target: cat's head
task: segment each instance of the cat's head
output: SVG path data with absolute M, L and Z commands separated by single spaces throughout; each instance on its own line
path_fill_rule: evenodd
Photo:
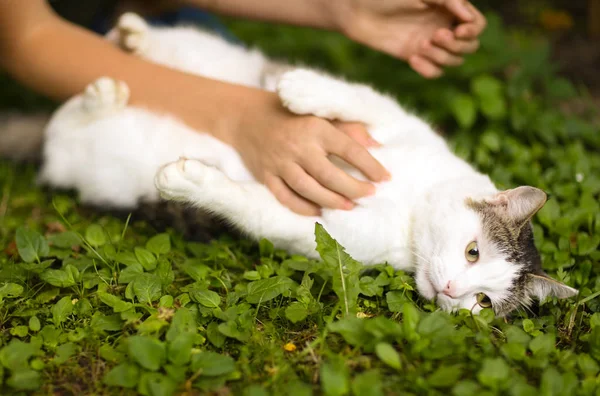
M 546 194 L 540 189 L 524 186 L 482 197 L 441 200 L 437 199 L 427 205 L 429 222 L 420 227 L 413 243 L 413 250 L 417 264 L 416 279 L 419 292 L 428 299 L 436 299 L 439 306 L 444 310 L 471 309 L 476 313 L 484 307 L 491 306 L 499 317 L 505 315 L 518 308 L 524 308 L 532 304 L 532 298 L 544 299 L 549 296 L 567 298 L 577 294 L 577 290 L 551 278 L 543 272 L 539 253 L 535 247 L 530 219 L 546 202 Z

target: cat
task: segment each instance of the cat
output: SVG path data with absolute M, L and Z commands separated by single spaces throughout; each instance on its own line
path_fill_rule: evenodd
M 367 265 L 383 263 L 414 273 L 418 291 L 425 299 L 434 300 L 444 310 L 470 309 L 475 313 L 490 306 L 499 317 L 549 296 L 568 298 L 577 294 L 577 290 L 553 279 L 543 272 L 540 257 L 534 244 L 531 219 L 548 198 L 542 190 L 527 185 L 500 192 L 486 175 L 481 174 L 451 152 L 446 143 L 426 122 L 402 108 L 395 100 L 365 85 L 349 83 L 315 70 L 273 62 L 257 50 L 245 48 L 193 27 L 151 27 L 139 16 L 126 12 L 106 38 L 124 49 L 148 60 L 184 71 L 224 81 L 275 91 L 286 108 L 296 114 L 317 116 L 333 120 L 364 123 L 381 147 L 368 149 L 393 175 L 390 181 L 378 184 L 376 194 L 357 201 L 357 206 L 351 211 L 324 209 L 319 217 L 302 217 L 280 204 L 267 188 L 256 181 L 234 149 L 209 135 L 193 130 L 175 118 L 128 105 L 129 90 L 125 83 L 104 77 L 89 85 L 83 93 L 69 100 L 53 114 L 46 128 L 40 181 L 54 187 L 77 189 L 82 202 L 106 207 L 131 208 L 142 202 L 155 202 L 162 198 L 191 205 L 219 216 L 253 239 L 268 238 L 278 248 L 317 259 L 314 228 L 317 221 L 356 259 Z M 363 174 L 338 160 L 338 165 L 356 178 L 365 180 Z

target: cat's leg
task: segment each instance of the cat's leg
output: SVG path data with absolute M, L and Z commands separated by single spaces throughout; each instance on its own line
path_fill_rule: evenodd
M 284 106 L 296 114 L 311 114 L 324 118 L 352 122 L 362 122 L 371 126 L 381 125 L 387 121 L 397 119 L 399 115 L 405 114 L 399 105 L 391 98 L 378 92 L 366 85 L 349 83 L 311 70 L 303 69 L 298 69 L 281 74 L 277 86 L 277 92 Z
M 318 218 L 297 215 L 279 203 L 266 187 L 256 182 L 239 183 L 233 181 L 220 171 L 197 160 L 182 159 L 164 166 L 156 173 L 155 184 L 163 198 L 187 203 L 219 215 L 255 239 L 266 238 L 272 241 L 277 247 L 288 249 L 294 252 L 315 257 L 314 225 Z
M 120 16 L 116 25 L 106 36 L 107 39 L 117 45 L 122 49 L 128 52 L 138 55 L 144 55 L 148 50 L 150 45 L 149 26 L 147 22 L 139 15 L 131 12 L 127 12 Z

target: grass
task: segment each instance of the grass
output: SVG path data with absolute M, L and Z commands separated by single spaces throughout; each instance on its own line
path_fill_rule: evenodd
M 162 395 L 176 394 L 311 395 L 451 394 L 456 395 L 592 395 L 600 393 L 600 203 L 600 135 L 597 111 L 586 105 L 586 91 L 557 76 L 544 40 L 505 30 L 492 14 L 479 52 L 439 81 L 423 81 L 399 62 L 356 45 L 336 35 L 247 23 L 231 23 L 232 29 L 240 37 L 265 49 L 272 55 L 316 65 L 392 93 L 433 121 L 450 140 L 456 152 L 484 171 L 502 188 L 527 183 L 547 190 L 553 197 L 534 220 L 536 240 L 547 272 L 582 291 L 577 299 L 544 301 L 527 312 L 518 312 L 507 320 L 497 319 L 489 308 L 476 317 L 465 311 L 450 316 L 416 295 L 413 278 L 384 264 L 367 269 L 346 255 L 341 247 L 318 226 L 315 230 L 323 262 L 311 261 L 275 250 L 267 240 L 257 244 L 225 234 L 207 244 L 187 240 L 172 229 L 158 229 L 134 216 L 119 217 L 81 207 L 73 194 L 43 190 L 34 184 L 35 166 L 0 162 L 0 385 L 4 394 L 127 394 Z M 0 101 L 6 107 L 35 109 L 48 104 L 6 82 Z

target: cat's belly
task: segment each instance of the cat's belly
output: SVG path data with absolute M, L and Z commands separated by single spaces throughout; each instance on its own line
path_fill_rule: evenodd
M 48 126 L 44 151 L 44 162 L 41 173 L 41 180 L 57 188 L 76 188 L 83 203 L 118 208 L 131 208 L 136 206 L 140 200 L 153 202 L 160 198 L 154 184 L 154 177 L 159 168 L 182 157 L 197 159 L 220 169 L 232 179 L 238 181 L 249 181 L 254 179 L 244 166 L 237 152 L 208 134 L 198 133 L 175 119 L 150 113 L 144 110 L 130 107 L 94 120 L 69 117 L 55 117 Z

